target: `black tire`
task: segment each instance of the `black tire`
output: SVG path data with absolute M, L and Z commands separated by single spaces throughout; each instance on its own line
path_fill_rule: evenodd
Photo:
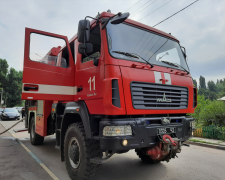
M 92 179 L 98 172 L 101 165 L 92 163 L 90 161 L 91 158 L 98 157 L 102 158 L 102 153 L 100 150 L 100 141 L 93 140 L 89 139 L 86 139 L 85 134 L 84 128 L 82 123 L 74 123 L 69 126 L 66 133 L 64 143 L 64 151 L 65 163 L 67 171 L 69 175 L 72 180 L 85 180 Z
M 44 138 L 45 137 L 41 136 L 35 132 L 36 128 L 35 127 L 35 121 L 33 116 L 30 123 L 30 141 L 32 145 L 39 145 L 43 144 Z
M 149 156 L 143 153 L 142 150 L 138 149 L 135 149 L 135 151 L 138 156 L 143 162 L 151 164 L 156 164 L 160 162 L 160 160 L 154 160 Z

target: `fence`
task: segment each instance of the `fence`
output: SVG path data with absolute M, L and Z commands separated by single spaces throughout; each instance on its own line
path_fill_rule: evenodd
M 219 127 L 212 125 L 207 127 L 197 128 L 194 132 L 194 137 L 199 137 L 208 138 L 212 139 L 225 140 L 225 127 Z

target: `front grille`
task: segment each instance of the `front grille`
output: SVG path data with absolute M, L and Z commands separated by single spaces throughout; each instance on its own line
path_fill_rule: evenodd
M 188 88 L 186 87 L 158 84 L 153 83 L 135 82 L 131 82 L 131 90 L 133 106 L 136 109 L 186 109 L 188 106 Z

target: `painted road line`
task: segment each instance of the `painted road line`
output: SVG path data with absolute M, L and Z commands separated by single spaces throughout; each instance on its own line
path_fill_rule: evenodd
M 26 146 L 15 136 L 16 135 L 10 132 L 11 134 L 19 143 L 31 156 L 47 173 L 54 179 L 52 180 L 59 180 L 45 165 L 40 161 L 42 160 L 39 160 Z M 1 123 L 1 124 L 6 130 L 6 127 Z

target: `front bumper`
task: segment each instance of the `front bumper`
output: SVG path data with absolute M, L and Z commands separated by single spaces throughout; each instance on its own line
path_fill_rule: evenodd
M 192 124 L 193 118 L 184 116 L 180 117 L 170 117 L 166 118 L 171 122 L 163 123 L 163 118 L 159 117 L 153 118 L 140 118 L 120 119 L 116 119 L 101 121 L 100 124 L 100 146 L 102 150 L 122 151 L 125 150 L 141 148 L 150 147 L 155 145 L 160 142 L 160 136 L 162 135 L 157 135 L 157 128 L 175 128 L 177 133 L 171 133 L 171 136 L 176 136 L 179 140 L 183 142 L 189 139 L 192 135 Z M 132 129 L 132 136 L 119 136 L 109 137 L 103 136 L 102 132 L 104 127 L 112 125 L 111 126 L 131 125 Z M 125 139 L 129 141 L 127 146 L 123 146 L 121 142 Z

